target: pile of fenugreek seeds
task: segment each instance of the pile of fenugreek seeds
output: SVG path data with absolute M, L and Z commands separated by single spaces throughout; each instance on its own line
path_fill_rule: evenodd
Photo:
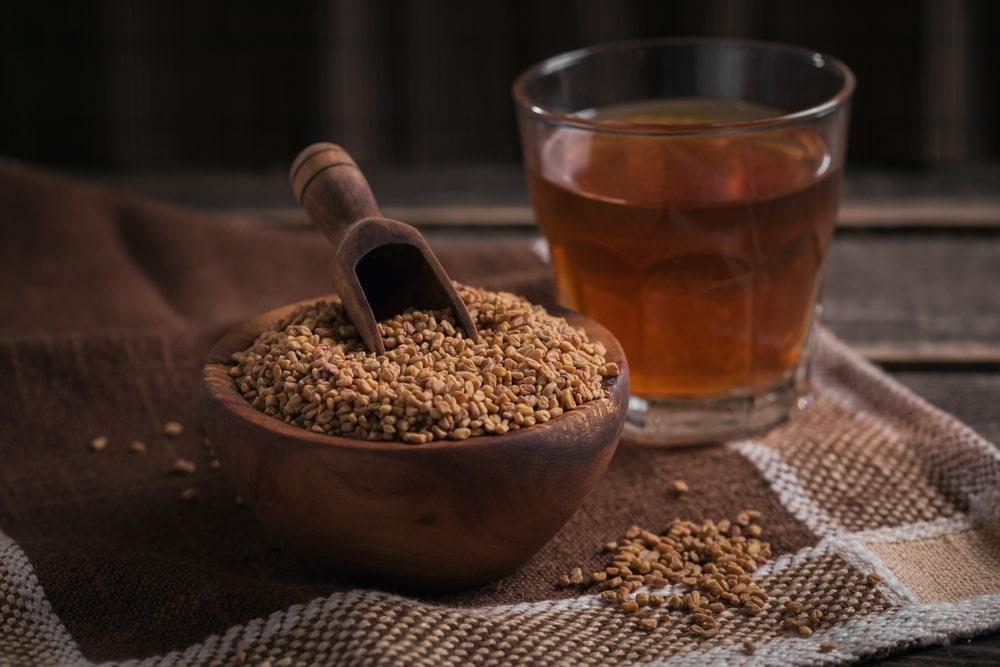
M 762 539 L 761 512 L 748 509 L 738 514 L 735 520 L 705 521 L 698 523 L 676 518 L 661 534 L 632 525 L 620 539 L 606 543 L 602 550 L 609 555 L 607 567 L 585 574 L 581 567 L 574 567 L 556 582 L 562 587 L 598 588 L 602 598 L 625 613 L 635 614 L 640 627 L 650 631 L 673 618 L 687 622 L 691 633 L 705 639 L 719 633 L 719 615 L 729 609 L 751 616 L 759 615 L 769 604 L 780 604 L 782 613 L 781 628 L 802 637 L 810 637 L 823 615 L 820 609 L 786 598 L 774 600 L 750 576 L 771 554 L 771 545 Z M 874 571 L 866 576 L 866 584 L 874 588 L 883 581 Z M 675 494 L 686 492 L 689 486 L 678 479 L 671 487 Z M 824 653 L 836 650 L 834 642 L 822 642 L 818 649 Z M 745 652 L 752 654 L 758 647 L 750 640 L 743 642 Z M 669 590 L 669 594 L 653 592 Z
M 628 613 L 639 613 L 639 624 L 646 629 L 655 629 L 659 623 L 668 621 L 670 610 L 686 614 L 692 633 L 708 638 L 718 633 L 717 615 L 731 606 L 753 616 L 761 612 L 769 597 L 749 576 L 771 553 L 770 544 L 761 540 L 760 513 L 755 511 L 740 512 L 735 520 L 692 522 L 676 518 L 665 532 L 658 533 L 635 526 L 630 527 L 623 537 L 603 546 L 610 558 L 610 565 L 585 577 L 580 567 L 559 579 L 561 586 L 595 584 L 601 588 L 603 598 Z M 684 594 L 667 596 L 646 592 L 632 593 L 640 588 L 663 589 L 670 584 L 682 585 L 685 590 Z
M 617 365 L 606 362 L 603 344 L 590 341 L 585 333 L 516 295 L 455 285 L 477 327 L 480 339 L 474 344 L 457 325 L 450 311 L 408 311 L 378 324 L 387 352 L 379 356 L 367 350 L 339 302 L 320 302 L 297 308 L 290 316 L 262 333 L 246 351 L 235 354 L 230 373 L 243 396 L 266 414 L 314 432 L 366 440 L 395 440 L 413 444 L 502 433 L 542 423 L 588 402 L 605 398 L 604 378 L 618 375 Z

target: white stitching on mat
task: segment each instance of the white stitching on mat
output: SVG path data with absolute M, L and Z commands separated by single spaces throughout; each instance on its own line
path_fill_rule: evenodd
M 850 534 L 852 539 L 865 543 L 892 543 L 933 538 L 948 534 L 952 534 L 971 529 L 973 525 L 966 515 L 959 513 L 954 516 L 941 518 L 931 521 L 918 522 L 903 525 L 858 531 Z
M 53 610 L 40 585 L 29 560 L 21 548 L 4 533 L 0 531 L 0 599 L 4 604 L 5 610 L 0 619 L 0 661 L 11 659 L 10 664 L 15 664 L 12 655 L 26 664 L 90 665 L 84 659 L 77 645 Z M 29 642 L 18 641 L 19 637 L 25 635 Z
M 752 441 L 741 441 L 728 444 L 727 448 L 737 451 L 753 463 L 769 483 L 772 489 L 778 496 L 783 506 L 796 518 L 810 528 L 813 532 L 822 537 L 830 537 L 843 534 L 844 530 L 831 519 L 809 496 L 802 487 L 794 471 L 782 461 L 779 454 L 765 445 Z
M 861 618 L 816 634 L 807 639 L 790 637 L 784 637 L 761 644 L 752 656 L 748 655 L 738 646 L 716 647 L 703 652 L 696 652 L 661 661 L 644 663 L 647 667 L 715 664 L 752 665 L 783 664 L 836 664 L 858 660 L 905 643 L 908 647 L 927 646 L 946 643 L 956 638 L 954 630 L 961 626 L 961 636 L 971 636 L 983 633 L 1000 626 L 1000 594 L 994 593 L 956 603 L 943 603 L 911 606 Z M 819 653 L 819 644 L 831 641 L 837 648 L 829 653 Z

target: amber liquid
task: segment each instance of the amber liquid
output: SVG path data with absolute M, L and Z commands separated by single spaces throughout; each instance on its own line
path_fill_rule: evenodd
M 710 397 L 763 390 L 786 378 L 798 368 L 813 316 L 823 261 L 830 241 L 841 190 L 841 169 L 832 165 L 827 143 L 816 130 L 803 127 L 729 134 L 673 136 L 601 134 L 570 128 L 558 128 L 547 138 L 537 167 L 528 169 L 536 213 L 550 248 L 560 302 L 605 323 L 623 344 L 630 366 L 633 393 L 648 398 Z M 587 117 L 643 122 L 703 123 L 757 118 L 775 114 L 761 107 L 708 100 L 663 100 L 590 112 Z

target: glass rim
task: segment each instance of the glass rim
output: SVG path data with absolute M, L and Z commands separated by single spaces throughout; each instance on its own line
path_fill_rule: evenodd
M 856 82 L 853 72 L 839 59 L 811 49 L 764 40 L 690 37 L 670 37 L 626 40 L 604 43 L 554 55 L 527 68 L 512 83 L 512 94 L 516 104 L 533 116 L 556 125 L 603 132 L 629 134 L 671 135 L 713 133 L 730 130 L 768 128 L 806 119 L 826 116 L 846 104 L 852 96 Z M 526 85 L 529 79 L 549 74 L 576 63 L 594 54 L 644 48 L 668 46 L 678 47 L 691 45 L 725 46 L 775 51 L 811 60 L 818 69 L 828 69 L 840 75 L 843 83 L 835 94 L 819 103 L 805 108 L 752 120 L 678 124 L 591 120 L 572 113 L 566 113 L 541 105 L 527 94 Z

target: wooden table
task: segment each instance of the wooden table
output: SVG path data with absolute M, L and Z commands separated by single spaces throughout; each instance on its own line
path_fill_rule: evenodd
M 901 173 L 854 170 L 849 173 L 844 207 L 829 261 L 825 286 L 825 325 L 922 397 L 961 419 L 993 443 L 1000 443 L 1000 165 L 937 173 Z M 523 243 L 527 248 L 537 235 L 519 167 L 512 164 L 413 170 L 395 169 L 370 171 L 369 178 L 387 216 L 421 225 L 432 244 L 466 241 Z M 237 214 L 250 214 L 280 225 L 304 226 L 308 222 L 291 197 L 284 171 L 263 174 L 209 173 L 147 174 L 90 178 L 165 199 Z M 878 661 L 887 665 L 936 664 L 1000 664 L 999 634 L 949 646 L 913 651 Z

